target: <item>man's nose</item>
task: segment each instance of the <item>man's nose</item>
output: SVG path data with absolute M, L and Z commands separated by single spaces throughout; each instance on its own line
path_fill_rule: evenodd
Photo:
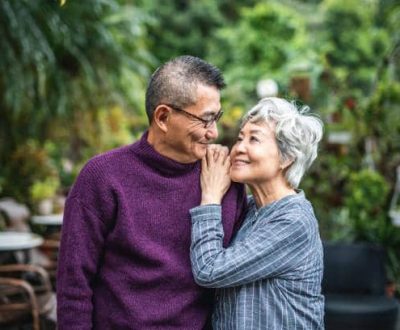
M 218 130 L 216 122 L 213 122 L 210 127 L 207 128 L 206 134 L 206 138 L 209 140 L 214 140 L 218 138 Z

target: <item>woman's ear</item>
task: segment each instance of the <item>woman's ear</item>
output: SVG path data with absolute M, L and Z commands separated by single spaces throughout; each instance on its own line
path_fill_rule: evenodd
M 170 109 L 166 106 L 161 104 L 162 105 L 157 106 L 153 114 L 153 119 L 154 123 L 158 126 L 161 131 L 166 132 L 167 132 L 168 128 L 168 121 L 171 113 Z
M 291 159 L 289 159 L 285 160 L 285 161 L 281 163 L 280 168 L 283 172 L 284 171 L 295 161 Z

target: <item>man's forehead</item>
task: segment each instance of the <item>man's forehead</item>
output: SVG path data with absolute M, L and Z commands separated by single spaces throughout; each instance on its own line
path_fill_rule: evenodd
M 218 88 L 214 86 L 212 86 L 205 84 L 200 83 L 196 85 L 195 102 L 192 106 L 198 109 L 195 109 L 197 114 L 203 116 L 210 116 L 214 115 L 219 112 L 221 108 L 220 97 L 220 92 Z

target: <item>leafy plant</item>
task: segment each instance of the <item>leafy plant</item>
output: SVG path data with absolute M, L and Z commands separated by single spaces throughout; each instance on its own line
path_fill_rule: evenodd
M 58 179 L 53 177 L 49 177 L 44 180 L 41 181 L 37 181 L 33 183 L 29 190 L 30 196 L 33 202 L 38 202 L 43 200 L 46 199 L 54 197 L 59 187 L 59 181 Z
M 355 240 L 363 240 L 382 243 L 386 233 L 386 228 L 391 226 L 387 214 L 387 205 L 389 186 L 384 177 L 377 172 L 369 169 L 365 169 L 351 174 L 345 190 L 346 194 L 344 200 L 344 204 L 348 211 L 349 220 L 352 228 L 353 236 Z

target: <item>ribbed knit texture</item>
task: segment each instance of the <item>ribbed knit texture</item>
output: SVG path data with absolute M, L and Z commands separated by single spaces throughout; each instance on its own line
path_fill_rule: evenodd
M 194 283 L 189 256 L 191 227 L 189 209 L 200 204 L 201 194 L 199 176 L 201 163 L 181 164 L 158 154 L 147 141 L 147 132 L 140 140 L 132 145 L 113 150 L 90 160 L 82 170 L 68 197 L 65 210 L 59 259 L 57 286 L 58 310 L 58 329 L 204 329 L 212 307 L 213 291 L 199 287 Z M 243 186 L 233 185 L 223 200 L 223 219 L 225 234 L 224 241 L 227 245 L 239 220 L 245 201 Z
M 204 286 L 218 288 L 217 293 L 218 297 L 214 312 L 212 325 L 215 330 L 258 330 L 262 329 L 309 330 L 323 330 L 324 298 L 321 294 L 321 285 L 323 265 L 323 252 L 316 219 L 311 204 L 306 200 L 303 192 L 287 196 L 257 210 L 253 197 L 250 199 L 248 211 L 243 224 L 229 248 L 224 248 L 222 244 L 221 209 L 219 205 L 200 206 L 191 210 L 192 220 L 192 243 L 191 252 L 193 271 L 198 282 Z

